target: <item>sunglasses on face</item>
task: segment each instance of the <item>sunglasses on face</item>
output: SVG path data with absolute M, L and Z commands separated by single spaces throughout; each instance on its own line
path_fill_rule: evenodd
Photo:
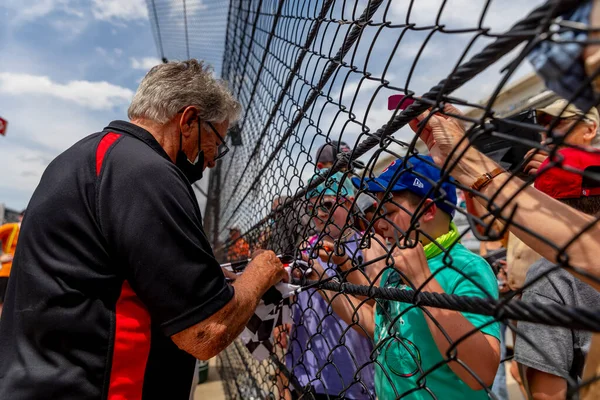
M 307 206 L 307 211 L 311 214 L 313 213 L 315 209 L 324 213 L 329 213 L 333 210 L 335 206 L 339 204 L 337 201 L 327 200 L 328 201 L 323 201 L 318 204 L 310 203 Z

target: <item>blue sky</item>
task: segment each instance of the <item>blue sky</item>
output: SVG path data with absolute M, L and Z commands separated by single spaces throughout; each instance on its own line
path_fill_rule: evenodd
M 253 146 L 271 112 L 271 108 L 287 75 L 287 69 L 281 66 L 281 59 L 289 66 L 297 56 L 297 47 L 282 44 L 281 38 L 273 41 L 270 51 L 276 55 L 267 57 L 260 80 L 255 76 L 261 65 L 265 36 L 261 35 L 255 45 L 247 49 L 247 39 L 241 52 L 237 46 L 230 59 L 249 67 L 233 68 L 227 78 L 232 82 L 244 105 L 249 104 L 250 111 L 243 127 L 244 146 L 236 149 L 236 156 L 223 161 L 226 165 L 233 164 L 223 189 L 221 210 L 226 222 L 231 220 L 246 230 L 270 211 L 273 198 L 282 195 L 292 195 L 315 174 L 315 156 L 319 147 L 327 140 L 343 140 L 353 147 L 366 138 L 358 136 L 366 126 L 371 133 L 388 122 L 392 114 L 387 108 L 387 97 L 405 88 L 420 96 L 449 75 L 465 51 L 470 48 L 462 62 L 470 59 L 527 14 L 544 0 L 395 0 L 383 2 L 372 18 L 372 23 L 364 28 L 360 38 L 343 60 L 345 64 L 334 73 L 323 89 L 323 94 L 316 99 L 290 138 L 277 154 L 272 166 L 262 173 L 263 165 L 302 105 L 312 85 L 316 85 L 327 65 L 326 59 L 337 53 L 352 25 L 338 24 L 340 20 L 356 20 L 368 4 L 368 0 L 340 1 L 335 2 L 328 16 L 334 20 L 322 24 L 309 56 L 305 57 L 299 73 L 302 78 L 296 78 L 269 128 L 269 133 L 256 157 L 250 160 Z M 498 87 L 506 74 L 503 70 L 524 47 L 520 46 L 454 92 L 453 96 L 475 103 L 485 99 Z M 305 26 L 285 18 L 276 29 L 277 35 L 295 43 L 304 43 L 304 37 L 298 33 Z M 510 78 L 509 84 L 534 71 L 525 60 Z M 410 127 L 405 127 L 394 134 L 395 138 L 409 142 L 415 137 Z M 322 1 L 314 0 L 300 10 L 312 19 Z M 297 15 L 299 7 L 288 1 L 282 14 Z M 262 2 L 263 14 L 268 14 L 275 2 Z M 405 148 L 393 144 L 389 149 L 403 155 Z M 250 37 L 252 29 L 248 25 L 239 36 Z M 263 15 L 261 22 L 270 29 L 271 18 Z M 478 28 L 480 21 L 490 35 L 480 35 Z M 260 83 L 255 96 L 249 100 L 257 79 Z M 361 158 L 366 164 L 373 154 L 372 150 Z M 434 29 L 438 23 L 445 27 L 445 31 Z M 259 175 L 261 179 L 257 185 L 252 184 Z M 407 22 L 416 29 L 405 29 Z M 241 20 L 247 16 L 242 11 Z
M 54 157 L 84 136 L 103 129 L 112 119 L 126 119 L 127 106 L 145 72 L 158 62 L 156 46 L 153 40 L 145 0 L 25 0 L 5 0 L 0 7 L 2 22 L 0 29 L 0 116 L 9 121 L 7 135 L 0 138 L 0 202 L 11 208 L 21 209 L 25 207 L 46 166 Z
M 4 0 L 0 6 L 3 22 L 0 27 L 0 115 L 9 121 L 7 137 L 0 137 L 0 203 L 17 210 L 25 207 L 45 168 L 54 157 L 84 136 L 100 130 L 112 120 L 126 118 L 126 109 L 139 81 L 148 69 L 159 62 L 150 24 L 145 0 Z M 418 67 L 408 86 L 419 95 L 447 76 L 474 33 L 466 34 L 436 34 L 428 43 L 418 61 Z M 225 25 L 227 2 L 217 0 L 189 1 L 190 44 L 192 57 L 206 58 L 218 64 L 223 41 L 221 32 Z M 358 119 L 365 119 L 370 128 L 377 129 L 390 118 L 386 107 L 389 91 L 383 90 L 378 94 L 371 109 L 366 108 L 380 84 L 371 80 L 360 83 L 362 75 L 354 73 L 341 89 L 342 76 L 327 86 L 334 98 L 341 98 L 344 104 L 350 104 L 356 94 L 353 110 Z M 410 31 L 402 40 L 385 78 L 395 86 L 406 87 L 409 68 L 424 42 L 427 31 Z M 543 0 L 492 0 L 483 25 L 495 33 L 502 32 Z M 476 27 L 487 0 L 446 0 L 440 21 L 449 28 Z M 168 24 L 170 35 L 165 41 L 165 54 L 171 58 L 185 58 L 184 41 L 178 39 L 183 31 L 180 0 L 156 0 L 161 6 L 160 15 Z M 476 102 L 490 94 L 501 78 L 500 70 L 508 63 L 514 52 L 457 91 L 455 95 Z M 317 102 L 316 109 L 325 108 L 318 124 L 333 135 L 354 145 L 359 132 L 351 126 L 344 130 L 345 118 L 334 120 L 337 110 Z M 396 30 L 392 35 L 383 35 L 375 42 L 368 69 L 374 76 L 379 77 L 398 35 Z M 435 24 L 443 0 L 421 0 L 413 2 L 411 21 L 419 27 Z M 365 31 L 362 42 L 351 52 L 355 63 L 362 66 L 376 29 L 371 27 Z M 388 10 L 387 19 L 404 22 L 410 0 L 394 0 Z M 324 136 L 305 142 L 312 154 L 324 141 Z M 306 181 L 312 173 L 308 167 L 287 186 L 296 186 L 298 178 Z M 474 54 L 491 41 L 481 37 L 469 53 Z M 394 136 L 409 140 L 413 133 L 404 128 Z M 532 71 L 526 62 L 513 78 L 517 78 Z M 357 0 L 357 10 L 363 10 L 367 0 Z M 302 154 L 294 163 L 304 164 L 307 158 Z M 383 6 L 373 20 L 381 20 L 384 10 Z M 253 146 L 248 145 L 242 154 L 249 152 Z M 334 39 L 325 35 L 325 43 Z M 253 52 L 261 50 L 255 45 Z

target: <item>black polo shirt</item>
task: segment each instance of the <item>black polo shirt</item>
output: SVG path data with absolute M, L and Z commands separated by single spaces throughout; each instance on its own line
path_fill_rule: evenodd
M 191 185 L 154 138 L 144 129 L 123 121 L 114 121 L 102 132 L 88 136 L 60 155 L 48 166 L 30 202 L 22 226 L 0 324 L 0 399 L 188 399 L 193 376 L 194 358 L 176 347 L 169 337 L 211 316 L 233 297 L 233 288 L 226 283 L 203 230 L 200 212 Z

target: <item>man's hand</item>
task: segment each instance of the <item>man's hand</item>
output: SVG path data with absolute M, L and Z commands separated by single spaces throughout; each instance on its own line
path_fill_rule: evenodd
M 268 289 L 282 280 L 287 281 L 288 277 L 287 272 L 282 264 L 273 251 L 264 251 L 257 255 L 248 265 L 245 270 L 233 283 L 235 289 L 233 298 L 224 306 L 209 317 L 171 337 L 175 344 L 181 349 L 199 359 L 207 359 L 217 354 L 227 346 L 241 333 L 248 322 L 263 296 Z
M 224 268 L 221 268 L 223 273 L 227 279 L 229 279 L 233 281 L 237 279 L 237 274 Z
M 466 186 L 471 186 L 484 173 L 492 171 L 496 165 L 493 161 L 483 155 L 470 145 L 468 140 L 464 140 L 465 129 L 459 119 L 438 113 L 433 114 L 426 112 L 410 122 L 409 125 L 415 133 L 419 133 L 420 137 L 426 144 L 435 163 L 441 168 L 452 153 L 452 161 L 456 161 L 460 156 L 460 162 L 450 171 L 453 177 Z M 462 112 L 450 104 L 446 104 L 443 111 L 447 114 L 462 116 Z M 426 124 L 421 128 L 420 123 Z
M 292 272 L 294 278 L 298 279 L 302 279 L 303 276 L 308 280 L 315 281 L 319 281 L 322 277 L 326 277 L 325 273 L 323 268 L 319 262 L 315 262 L 315 260 L 309 258 L 307 254 L 302 254 L 302 260 L 306 262 L 309 266 L 309 270 L 303 271 L 298 267 L 294 268 Z
M 397 270 L 401 271 L 415 288 L 418 288 L 424 284 L 431 276 L 431 272 L 426 259 L 424 249 L 420 242 L 415 247 L 411 248 L 400 249 L 396 248 L 393 252 L 394 262 L 394 266 Z
M 319 246 L 317 246 L 319 258 L 324 262 L 328 264 L 332 263 L 336 265 L 341 266 L 347 263 L 351 260 L 344 246 L 337 246 L 333 242 L 326 239 L 323 239 Z
M 548 153 L 544 151 L 536 149 L 532 149 L 527 152 L 525 159 L 529 160 L 524 168 L 524 172 L 531 176 L 536 176 L 542 163 L 547 159 Z
M 381 271 L 385 269 L 387 265 L 388 255 L 388 251 L 385 238 L 377 234 L 373 234 L 370 240 L 370 246 L 362 250 L 363 261 L 366 266 L 365 270 L 371 282 L 378 286 L 381 276 Z
M 265 285 L 265 290 L 281 281 L 289 281 L 287 272 L 279 259 L 273 251 L 267 250 L 269 251 L 256 251 L 254 254 L 255 256 L 246 268 L 244 274 L 249 274 L 256 275 L 255 279 L 259 282 L 263 282 Z
M 438 165 L 442 165 L 458 141 L 464 136 L 465 130 L 462 123 L 456 119 L 443 114 L 437 113 L 432 115 L 430 112 L 422 114 L 408 123 L 411 128 L 416 134 L 419 130 L 419 125 L 427 119 L 427 123 L 423 127 L 421 131 L 420 136 L 427 146 L 433 159 Z M 446 104 L 444 108 L 444 112 L 456 115 L 462 115 L 462 112 L 450 104 Z
M 3 254 L 1 255 L 0 256 L 0 263 L 6 263 L 12 261 L 14 256 L 11 254 Z

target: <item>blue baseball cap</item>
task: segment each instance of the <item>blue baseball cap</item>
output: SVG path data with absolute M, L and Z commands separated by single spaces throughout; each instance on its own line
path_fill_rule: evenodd
M 457 204 L 457 196 L 455 184 L 446 181 L 441 185 L 441 189 L 437 191 L 431 191 L 435 183 L 439 182 L 441 178 L 440 169 L 433 162 L 432 157 L 419 155 L 409 157 L 406 163 L 406 167 L 404 171 L 398 172 L 403 166 L 403 159 L 394 160 L 377 178 L 368 178 L 363 181 L 362 189 L 371 192 L 385 192 L 394 178 L 394 175 L 399 174 L 390 191 L 397 192 L 406 190 L 420 197 L 427 197 L 433 200 L 437 199 L 436 206 L 451 216 L 454 216 L 455 207 L 451 206 Z M 361 179 L 356 177 L 351 179 L 356 188 L 361 188 Z
M 346 178 L 341 172 L 337 172 L 306 194 L 306 199 L 318 197 L 322 195 L 327 197 L 327 195 L 344 197 L 352 200 L 355 196 L 355 189 L 349 178 Z M 314 175 L 308 182 L 309 186 L 313 180 L 323 176 L 327 176 L 328 169 L 323 169 Z

